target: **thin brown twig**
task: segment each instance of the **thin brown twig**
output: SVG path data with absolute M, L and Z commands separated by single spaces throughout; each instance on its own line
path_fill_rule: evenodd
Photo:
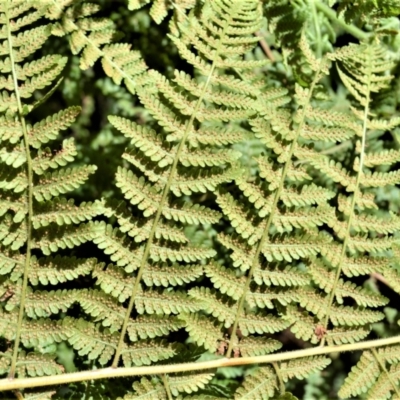
M 276 61 L 274 56 L 268 44 L 265 40 L 263 36 L 260 32 L 256 32 L 255 35 L 256 36 L 260 37 L 259 42 L 260 45 L 266 55 L 271 61 L 271 62 L 275 62 Z
M 392 286 L 390 284 L 386 278 L 382 275 L 381 274 L 376 272 L 373 272 L 370 274 L 371 278 L 372 278 L 378 281 L 379 281 L 388 287 L 393 290 Z

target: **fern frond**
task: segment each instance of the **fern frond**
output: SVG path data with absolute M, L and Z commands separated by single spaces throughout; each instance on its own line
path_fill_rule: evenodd
M 283 305 L 287 305 L 298 300 L 298 298 L 295 288 L 294 290 L 288 289 L 279 290 L 268 288 L 268 290 L 257 288 L 257 291 L 248 292 L 246 296 L 246 301 L 250 307 L 257 307 L 261 309 L 264 308 L 274 309 L 274 305 L 273 300 L 275 300 Z
M 96 237 L 100 224 L 96 222 L 80 223 L 94 218 L 103 212 L 102 202 L 83 203 L 77 208 L 72 202 L 58 196 L 78 188 L 96 169 L 95 165 L 59 169 L 74 161 L 77 152 L 72 139 L 64 140 L 61 150 L 53 154 L 52 149 L 43 145 L 60 137 L 58 133 L 69 128 L 80 111 L 80 107 L 73 106 L 47 117 L 32 125 L 28 120 L 30 112 L 46 101 L 58 85 L 53 83 L 66 64 L 67 59 L 58 55 L 36 56 L 35 51 L 42 47 L 54 26 L 38 21 L 46 11 L 47 3 L 8 1 L 0 3 L 1 45 L 1 74 L 0 78 L 1 102 L 8 100 L 8 104 L 3 103 L 0 107 L 7 114 L 1 117 L 0 179 L 1 207 L 0 239 L 2 244 L 1 271 L 14 293 L 4 304 L 4 320 L 9 321 L 13 317 L 9 333 L 4 332 L 2 336 L 9 335 L 13 348 L 8 374 L 13 379 L 16 373 L 32 375 L 56 374 L 63 372 L 62 367 L 54 363 L 54 349 L 47 349 L 50 355 L 35 359 L 37 353 L 44 352 L 42 347 L 70 339 L 70 333 L 59 321 L 60 313 L 65 313 L 71 305 L 75 303 L 72 281 L 90 273 L 97 262 L 92 259 L 77 259 L 73 257 L 42 257 L 66 248 L 71 249 Z M 71 289 L 48 290 L 46 286 L 59 284 L 67 281 Z M 46 94 L 41 91 L 50 85 L 54 86 Z M 40 286 L 40 290 L 33 290 L 31 286 Z M 27 347 L 33 351 L 26 356 Z
M 308 312 L 303 312 L 298 310 L 294 307 L 288 307 L 286 310 L 286 314 L 283 318 L 290 322 L 290 331 L 294 334 L 296 338 L 303 340 L 308 341 L 313 344 L 317 344 L 319 340 L 315 332 L 317 322 L 316 318 L 308 314 Z
M 129 367 L 133 366 L 150 365 L 150 364 L 161 360 L 165 360 L 174 356 L 177 354 L 178 348 L 172 344 L 168 343 L 165 341 L 155 340 L 157 341 L 140 341 L 136 342 L 125 349 L 121 353 L 124 364 L 124 366 Z
M 28 126 L 28 131 L 31 138 L 31 144 L 34 148 L 38 148 L 52 140 L 56 139 L 58 135 L 60 130 L 67 129 L 72 123 L 80 112 L 82 108 L 73 106 L 61 111 L 33 125 L 32 127 Z
M 93 240 L 124 272 L 111 266 L 107 267 L 111 274 L 98 268 L 95 273 L 102 289 L 122 302 L 127 299 L 129 284 L 131 292 L 113 365 L 117 366 L 125 336 L 134 320 L 132 310 L 143 316 L 157 314 L 163 315 L 197 313 L 203 304 L 193 297 L 171 289 L 194 281 L 202 275 L 204 262 L 215 255 L 215 250 L 202 246 L 194 246 L 182 230 L 182 224 L 209 224 L 219 221 L 220 213 L 193 202 L 187 197 L 197 193 L 213 192 L 220 184 L 231 181 L 242 173 L 237 161 L 240 153 L 219 149 L 222 144 L 236 142 L 243 138 L 246 130 L 239 126 L 243 120 L 256 114 L 259 107 L 258 98 L 251 92 L 231 91 L 218 82 L 218 76 L 225 76 L 225 69 L 237 68 L 250 69 L 265 63 L 243 59 L 244 54 L 253 48 L 257 41 L 253 34 L 261 24 L 260 4 L 246 0 L 228 8 L 224 2 L 205 2 L 199 18 L 192 14 L 181 20 L 179 34 L 171 37 L 179 52 L 197 70 L 193 77 L 181 71 L 175 71 L 175 78 L 172 82 L 158 72 L 151 70 L 143 73 L 135 88 L 141 102 L 160 127 L 154 130 L 145 128 L 123 118 L 113 116 L 109 118 L 112 125 L 130 140 L 130 148 L 122 155 L 132 169 L 120 168 L 117 174 L 117 185 L 133 207 L 141 212 L 144 218 L 135 220 L 129 215 L 130 211 L 112 207 L 107 209 L 108 216 L 116 215 L 121 230 L 106 227 L 104 237 L 97 237 Z M 278 90 L 265 95 L 266 100 L 277 103 L 285 91 Z M 166 291 L 144 289 L 141 282 L 148 286 L 164 286 Z M 89 54 L 87 60 L 92 61 L 103 56 L 92 48 L 93 57 Z M 78 43 L 83 49 L 85 45 L 83 39 Z M 123 235 L 125 231 L 136 242 Z M 176 202 L 176 197 L 182 197 L 184 201 Z M 198 78 L 197 71 L 207 79 Z M 226 27 L 220 31 L 221 23 Z M 200 263 L 192 267 L 191 262 Z M 167 328 L 161 332 L 169 333 Z M 219 138 L 215 132 L 221 133 Z
M 266 400 L 273 397 L 277 383 L 276 375 L 271 367 L 267 366 L 258 369 L 252 374 L 247 375 L 244 381 L 242 386 L 239 387 L 235 394 L 235 399 L 248 399 L 248 400 L 256 398 Z
M 294 267 L 287 266 L 282 268 L 270 266 L 268 269 L 256 268 L 254 271 L 254 280 L 259 286 L 264 284 L 268 286 L 274 285 L 275 286 L 297 286 L 308 285 L 310 277 L 306 272 L 303 272 Z
M 384 297 L 367 291 L 358 287 L 353 283 L 349 282 L 345 282 L 341 278 L 336 284 L 335 296 L 339 304 L 343 304 L 343 297 L 352 297 L 358 305 L 366 307 L 376 307 L 386 305 L 388 301 L 388 299 Z M 334 286 L 335 280 L 335 273 L 327 271 L 325 267 L 318 262 L 314 262 L 309 268 L 310 272 L 315 283 L 327 293 L 331 292 Z
M 390 381 L 386 375 L 382 373 L 371 388 L 368 390 L 367 394 L 370 398 L 374 398 L 387 399 L 392 397 L 392 393 L 395 389 L 393 386 L 393 382 L 396 386 L 400 380 L 400 367 L 397 363 L 397 365 L 392 365 L 389 370 L 388 373 L 390 377 Z
M 328 244 L 330 240 L 327 236 L 321 234 L 317 236 L 306 234 L 299 237 L 293 237 L 286 235 L 278 235 L 273 238 L 271 242 L 264 244 L 262 251 L 268 261 L 281 261 L 285 260 L 289 262 L 316 255 L 324 245 Z M 308 243 L 308 247 L 304 247 L 303 243 Z
M 360 360 L 358 361 L 357 365 L 353 366 L 343 385 L 340 389 L 338 393 L 340 397 L 345 398 L 352 396 L 356 396 L 366 392 L 373 384 L 378 377 L 380 373 L 379 365 L 375 359 L 370 351 L 364 351 L 361 356 Z
M 313 184 L 302 186 L 301 192 L 295 189 L 288 188 L 284 190 L 281 196 L 281 199 L 286 206 L 289 207 L 307 206 L 314 205 L 324 204 L 335 196 L 334 192 L 321 187 L 319 187 Z
M 217 352 L 218 344 L 223 338 L 220 331 L 220 327 L 215 325 L 214 323 L 204 316 L 197 314 L 189 314 L 181 313 L 178 318 L 183 321 L 185 325 L 185 329 L 188 333 L 191 339 L 196 342 L 197 346 L 203 346 L 207 350 L 214 353 Z
M 76 320 L 72 320 L 68 317 L 63 319 L 63 325 L 69 327 L 70 331 L 70 336 L 68 340 L 72 347 L 77 351 L 79 355 L 88 357 L 91 360 L 97 359 L 100 365 L 104 365 L 110 360 L 114 353 L 116 348 L 116 344 L 118 337 L 117 333 L 112 334 L 100 332 L 95 325 L 82 319 Z
M 118 302 L 113 298 L 101 291 L 93 290 L 81 290 L 75 293 L 75 299 L 81 306 L 84 312 L 92 317 L 94 322 L 101 322 L 103 326 L 108 327 L 111 333 L 118 331 L 122 325 L 124 316 L 123 309 L 120 308 Z
M 110 43 L 116 35 L 114 24 L 108 18 L 94 18 L 93 15 L 100 10 L 100 6 L 89 3 L 83 4 L 79 3 L 44 1 L 33 5 L 40 10 L 45 10 L 45 16 L 50 19 L 60 21 L 52 23 L 51 32 L 53 35 L 60 36 L 68 35 L 71 49 L 74 55 L 81 53 L 80 58 L 80 68 L 86 69 L 94 65 L 97 60 L 101 59 L 102 66 L 105 73 L 117 84 L 124 82 L 129 90 L 134 94 L 136 83 L 136 77 L 141 75 L 147 68 L 144 63 L 138 52 L 131 50 L 131 44 Z
M 37 259 L 32 256 L 31 267 L 29 278 L 30 283 L 34 286 L 40 285 L 55 285 L 76 279 L 81 276 L 89 275 L 97 264 L 96 259 L 93 258 L 89 259 L 78 259 L 74 257 L 62 257 L 58 255 L 54 257 L 49 257 Z M 14 279 L 20 276 L 15 269 L 13 275 Z
M 173 286 L 183 285 L 194 281 L 198 278 L 203 274 L 203 265 L 191 265 L 183 266 L 176 264 L 173 265 L 167 265 L 156 267 L 149 266 L 143 274 L 143 282 L 148 286 L 162 286 L 166 287 Z
M 218 289 L 221 293 L 226 294 L 236 300 L 237 300 L 242 296 L 244 280 L 243 277 L 239 278 L 230 271 L 223 267 L 214 263 L 211 263 L 204 268 L 205 273 L 207 277 L 209 277 L 215 288 Z
M 41 202 L 71 191 L 76 189 L 84 183 L 88 179 L 89 175 L 93 173 L 97 170 L 97 166 L 82 166 L 84 167 L 67 168 L 51 173 L 46 173 L 42 175 L 34 189 L 33 193 L 36 199 Z
M 20 378 L 28 376 L 32 377 L 52 375 L 56 375 L 64 373 L 64 366 L 57 364 L 54 360 L 55 356 L 53 355 L 36 353 L 29 353 L 21 352 L 19 361 L 17 365 L 16 373 Z M 11 363 L 11 353 L 1 353 L 0 371 L 1 375 L 7 372 Z
M 216 292 L 207 288 L 201 287 L 197 287 L 192 289 L 188 292 L 190 297 L 194 299 L 205 312 L 212 315 L 216 318 L 221 322 L 223 322 L 225 327 L 228 327 L 232 325 L 234 320 L 234 313 L 231 307 L 233 303 L 230 299 L 224 296 L 220 295 Z
M 60 166 L 66 166 L 69 162 L 73 162 L 74 158 L 77 154 L 76 148 L 73 139 L 65 139 L 62 145 L 62 149 L 55 154 L 56 155 L 51 154 L 51 150 L 49 148 L 45 148 L 43 151 L 39 150 L 38 155 L 33 161 L 33 169 L 35 173 L 39 175 L 44 173 L 48 169 L 52 168 L 54 169 Z
M 64 198 L 57 198 L 52 202 L 44 203 L 40 204 L 37 210 L 37 214 L 34 217 L 32 222 L 35 229 L 47 226 L 52 223 L 55 223 L 59 225 L 64 225 L 77 224 L 86 220 L 90 220 L 96 216 L 102 214 L 104 211 L 103 202 L 99 201 L 91 203 L 90 202 L 86 203 L 84 202 L 77 207 L 72 199 L 68 200 Z
M 370 332 L 370 329 L 368 326 L 352 328 L 348 327 L 336 327 L 326 333 L 326 338 L 328 345 L 337 345 L 357 342 L 367 337 Z
M 203 374 L 195 373 L 191 373 L 193 374 L 188 374 L 172 376 L 170 374 L 168 377 L 168 383 L 170 387 L 172 395 L 178 396 L 182 392 L 187 393 L 191 393 L 196 392 L 200 389 L 204 388 L 207 383 L 213 378 L 214 374 L 210 373 L 201 373 Z
M 36 232 L 36 236 L 33 240 L 32 248 L 36 248 L 41 249 L 44 255 L 49 255 L 61 249 L 72 248 L 78 245 L 85 243 L 98 237 L 99 233 L 103 231 L 102 224 L 97 221 L 80 224 L 78 227 L 72 226 L 66 226 L 46 228 L 48 227 L 41 228 Z
M 157 337 L 161 337 L 166 335 L 170 332 L 174 332 L 184 327 L 184 323 L 179 319 L 169 316 L 166 318 L 162 315 L 145 315 L 137 317 L 135 321 L 129 324 L 127 330 L 129 337 L 132 342 L 136 342 L 140 339 L 152 339 Z
M 156 384 L 144 377 L 140 381 L 133 384 L 133 388 L 135 391 L 134 397 L 128 395 L 124 397 L 124 400 L 136 399 L 147 400 L 151 400 L 155 398 L 162 400 L 167 400 L 167 394 L 165 389 L 163 385 L 158 382 Z
M 239 350 L 241 355 L 245 357 L 250 356 L 248 357 L 263 355 L 273 352 L 280 349 L 282 347 L 282 343 L 276 340 L 268 338 L 258 337 L 247 337 L 241 339 L 236 347 L 234 347 L 234 351 Z
M 279 363 L 279 369 L 282 376 L 283 381 L 286 382 L 294 377 L 298 379 L 303 379 L 314 372 L 320 370 L 322 370 L 331 363 L 331 359 L 324 357 L 306 357 L 302 359 L 298 360 L 291 360 L 287 362 L 283 362 Z
M 137 294 L 135 301 L 135 305 L 138 313 L 141 314 L 147 313 L 148 314 L 178 314 L 184 312 L 197 312 L 200 308 L 200 304 L 192 299 L 191 296 L 187 296 L 185 293 L 177 291 L 173 292 L 169 291 L 164 291 L 164 292 L 152 290 L 153 291 L 142 291 Z

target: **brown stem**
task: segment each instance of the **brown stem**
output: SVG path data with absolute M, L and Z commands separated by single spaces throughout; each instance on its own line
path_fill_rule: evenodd
M 271 62 L 275 62 L 276 61 L 274 56 L 268 44 L 265 40 L 260 32 L 256 32 L 255 35 L 256 36 L 260 37 L 259 43 L 261 47 L 266 55 L 271 61 Z

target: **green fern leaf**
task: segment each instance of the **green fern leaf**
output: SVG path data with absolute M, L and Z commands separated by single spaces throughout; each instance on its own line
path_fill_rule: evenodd
M 294 377 L 298 379 L 303 379 L 316 371 L 322 370 L 328 366 L 331 362 L 330 358 L 315 356 L 317 357 L 306 357 L 299 360 L 291 360 L 287 362 L 281 362 L 279 365 L 280 372 L 282 376 L 283 381 L 286 382 Z
M 345 327 L 336 327 L 326 333 L 326 338 L 328 345 L 337 345 L 357 342 L 367 337 L 371 330 L 368 326 L 361 327 L 357 327 L 353 328 Z
M 35 229 L 47 226 L 52 223 L 56 223 L 59 225 L 64 225 L 77 224 L 86 220 L 90 220 L 96 216 L 102 214 L 104 209 L 103 202 L 98 201 L 91 203 L 90 202 L 86 203 L 84 202 L 78 206 L 74 206 L 74 201 L 69 199 L 69 201 L 64 198 L 57 198 L 52 202 L 40 204 L 37 210 L 37 213 L 34 217 L 32 222 Z
M 206 385 L 213 378 L 214 374 L 210 373 L 193 373 L 191 374 L 177 375 L 168 377 L 168 381 L 171 391 L 174 396 L 178 396 L 182 392 L 187 393 L 191 393 L 196 392 L 200 389 L 203 389 Z
M 245 379 L 243 385 L 239 387 L 235 394 L 235 399 L 248 399 L 248 400 L 256 398 L 263 400 L 267 400 L 274 397 L 275 389 L 277 383 L 275 375 L 272 368 L 268 366 L 257 369 L 253 374 L 249 374 Z
M 135 382 L 133 385 L 135 392 L 135 396 L 128 395 L 124 397 L 124 400 L 138 399 L 143 400 L 151 400 L 155 398 L 162 400 L 167 400 L 167 394 L 165 390 L 164 386 L 159 383 L 154 383 L 146 378 L 144 377 L 139 382 Z
M 122 357 L 125 367 L 130 367 L 133 365 L 139 366 L 144 365 L 150 365 L 151 363 L 170 358 L 177 354 L 178 348 L 176 346 L 169 344 L 165 341 L 158 341 L 140 341 L 135 343 L 131 345 L 127 348 L 122 351 Z
M 73 226 L 62 227 L 41 228 L 36 232 L 37 236 L 33 241 L 33 248 L 37 248 L 42 250 L 43 254 L 48 255 L 61 249 L 72 248 L 88 241 L 93 240 L 103 231 L 103 225 L 97 221 L 95 222 L 90 221 L 90 222 L 81 224 L 77 227 Z
M 81 276 L 85 276 L 91 273 L 96 265 L 96 259 L 93 258 L 89 259 L 78 259 L 74 257 L 62 257 L 58 255 L 56 256 L 37 259 L 32 256 L 29 278 L 30 283 L 35 286 L 40 285 L 55 285 L 76 279 Z M 19 269 L 14 271 L 12 280 L 21 276 L 16 272 L 22 268 L 18 268 Z
M 43 176 L 35 187 L 33 192 L 35 197 L 38 201 L 44 201 L 76 189 L 88 179 L 89 175 L 95 172 L 97 168 L 96 166 L 86 166 L 82 167 L 68 168 L 59 170 L 50 174 L 46 173 Z
M 352 396 L 357 396 L 361 394 L 366 392 L 373 384 L 380 374 L 379 365 L 374 358 L 370 351 L 364 351 L 361 356 L 361 357 L 356 366 L 353 366 L 343 385 L 340 389 L 338 393 L 340 397 L 345 398 Z
M 290 330 L 295 336 L 297 338 L 301 340 L 308 341 L 313 344 L 317 344 L 319 340 L 315 333 L 317 325 L 317 319 L 306 312 L 302 312 L 294 307 L 288 307 L 286 310 L 286 314 L 283 318 L 290 323 Z
M 282 347 L 282 343 L 276 340 L 268 338 L 258 337 L 245 337 L 247 338 L 242 338 L 236 347 L 234 347 L 234 353 L 237 348 L 239 350 L 241 355 L 245 357 L 251 357 L 264 355 L 278 350 Z
M 185 329 L 188 333 L 191 339 L 199 346 L 203 346 L 207 350 L 214 353 L 217 351 L 219 342 L 224 338 L 221 336 L 220 327 L 215 325 L 214 323 L 204 316 L 197 314 L 188 314 L 180 313 L 179 318 L 185 323 Z
M 200 309 L 200 305 L 190 297 L 186 296 L 186 293 L 175 291 L 176 292 L 166 291 L 163 292 L 159 291 L 142 291 L 136 296 L 135 305 L 139 314 L 178 314 L 182 312 L 195 312 Z
M 214 263 L 211 263 L 204 268 L 206 276 L 209 277 L 214 287 L 220 291 L 221 293 L 226 294 L 231 297 L 235 300 L 238 300 L 242 296 L 243 290 L 244 281 L 243 277 L 239 278 L 235 276 L 232 272 L 221 266 Z
M 287 266 L 282 268 L 272 266 L 268 269 L 256 268 L 254 271 L 254 281 L 259 285 L 264 284 L 268 286 L 274 285 L 275 286 L 297 286 L 308 285 L 310 277 L 306 272 L 303 272 L 294 267 Z
M 384 297 L 367 291 L 358 287 L 353 283 L 344 281 L 340 279 L 336 284 L 335 296 L 339 304 L 343 304 L 343 297 L 352 297 L 358 305 L 366 307 L 376 307 L 386 305 L 388 301 L 388 299 Z M 334 272 L 330 272 L 318 262 L 314 262 L 310 267 L 310 271 L 313 279 L 316 284 L 327 293 L 331 292 L 334 286 Z
M 31 138 L 31 145 L 35 148 L 40 148 L 42 144 L 46 143 L 57 138 L 59 131 L 62 130 L 67 129 L 75 119 L 78 114 L 80 113 L 81 109 L 80 107 L 73 106 L 61 111 L 56 114 L 52 115 L 30 127 L 28 125 L 28 131 Z
M 62 149 L 55 154 L 56 155 L 51 154 L 51 149 L 47 148 L 42 151 L 40 150 L 38 151 L 38 155 L 33 161 L 33 169 L 35 173 L 39 175 L 44 173 L 48 169 L 52 168 L 54 169 L 60 166 L 65 166 L 70 162 L 74 161 L 74 158 L 77 154 L 76 148 L 73 139 L 65 139 L 62 145 Z
M 79 355 L 83 356 L 84 355 L 88 357 L 91 360 L 97 359 L 100 365 L 105 365 L 110 359 L 115 352 L 118 335 L 105 333 L 100 332 L 95 325 L 81 319 L 77 320 L 73 320 L 68 317 L 63 319 L 63 325 L 69 328 L 69 334 L 70 336 L 68 340 L 72 347 L 77 350 Z
M 35 353 L 31 353 L 25 354 L 21 352 L 20 359 L 17 365 L 17 375 L 20 377 L 31 376 L 29 377 L 52 375 L 56 375 L 64 373 L 64 366 L 57 364 L 54 360 L 54 355 Z
M 106 294 L 101 291 L 93 290 L 80 290 L 75 293 L 75 301 L 79 302 L 84 312 L 92 317 L 94 322 L 98 322 L 101 321 L 102 326 L 108 327 L 111 333 L 118 331 L 122 327 L 124 316 L 123 309 L 120 308 L 118 302 Z
M 388 399 L 392 397 L 392 392 L 394 391 L 393 384 L 397 385 L 400 380 L 400 369 L 399 365 L 394 365 L 390 367 L 388 372 L 390 376 L 390 381 L 385 374 L 381 374 L 373 385 L 368 391 L 366 395 L 370 398 Z
M 135 321 L 130 323 L 127 329 L 129 337 L 132 342 L 136 342 L 140 339 L 151 339 L 167 335 L 171 332 L 175 332 L 184 326 L 184 323 L 175 317 L 169 316 L 166 318 L 162 315 L 145 315 L 137 317 Z

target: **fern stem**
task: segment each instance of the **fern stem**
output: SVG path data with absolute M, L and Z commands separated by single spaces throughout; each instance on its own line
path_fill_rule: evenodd
M 122 327 L 116 352 L 111 366 L 116 369 L 120 357 L 128 324 L 132 310 L 133 310 L 134 302 L 145 267 L 150 253 L 150 249 L 153 242 L 157 226 L 160 220 L 164 206 L 166 202 L 177 167 L 180 155 L 184 147 L 186 141 L 189 135 L 196 116 L 207 90 L 216 67 L 215 61 L 213 61 L 206 81 L 203 87 L 192 114 L 190 118 L 186 123 L 185 130 L 177 148 L 172 166 L 157 210 L 148 239 L 146 243 L 143 255 L 132 292 Z M 227 19 L 219 38 L 219 44 L 216 49 L 215 58 L 218 57 L 220 50 L 220 46 L 225 35 L 230 22 L 232 18 L 232 14 L 230 14 L 231 19 Z
M 336 289 L 339 281 L 349 241 L 351 237 L 351 228 L 354 215 L 355 207 L 360 190 L 359 188 L 362 175 L 363 175 L 363 170 L 365 154 L 367 126 L 368 115 L 369 111 L 370 91 L 370 74 L 368 77 L 368 94 L 366 98 L 366 104 L 364 108 L 364 113 L 360 154 L 360 158 L 356 181 L 355 188 L 350 208 L 350 213 L 347 224 L 345 237 L 343 243 L 339 261 L 335 277 L 335 280 L 329 295 L 328 306 L 324 321 L 324 327 L 327 329 Z M 325 336 L 321 341 L 320 347 L 325 345 Z
M 385 365 L 380 358 L 375 348 L 372 348 L 371 350 L 373 355 L 375 359 L 378 363 L 382 371 L 386 376 L 388 380 L 393 388 L 397 398 L 400 398 L 400 392 L 398 387 L 392 377 L 387 370 L 386 366 Z
M 315 3 L 315 0 L 309 0 L 310 7 L 311 7 L 315 31 L 317 44 L 316 53 L 316 54 L 319 59 L 322 55 L 321 40 L 321 32 L 318 17 L 317 11 Z
M 27 198 L 28 214 L 26 220 L 27 242 L 25 263 L 24 264 L 23 278 L 21 290 L 21 297 L 20 299 L 16 333 L 10 370 L 9 373 L 9 379 L 14 379 L 16 367 L 21 336 L 22 325 L 24 316 L 24 311 L 26 300 L 29 270 L 31 257 L 32 221 L 33 217 L 33 177 L 32 162 L 30 152 L 28 134 L 21 101 L 20 94 L 18 88 L 18 80 L 15 65 L 13 50 L 12 37 L 11 33 L 8 8 L 9 4 L 9 0 L 7 0 L 5 10 L 8 47 L 13 81 L 18 110 L 18 115 L 21 123 L 27 163 L 26 164 L 26 170 L 28 181 Z
M 272 365 L 278 378 L 280 394 L 281 395 L 285 394 L 285 386 L 280 369 L 278 364 L 276 363 L 278 362 L 272 362 Z
M 311 0 L 315 3 L 315 7 L 324 14 L 331 20 L 333 21 L 343 29 L 361 41 L 365 41 L 369 39 L 371 35 L 361 30 L 355 26 L 347 24 L 346 22 L 338 17 L 335 11 L 325 4 L 317 0 Z
M 168 400 L 172 400 L 173 399 L 169 384 L 168 380 L 168 376 L 166 374 L 162 374 L 161 377 L 164 387 L 166 391 Z
M 278 362 L 320 355 L 327 355 L 332 353 L 351 352 L 359 350 L 371 349 L 400 343 L 400 336 L 394 336 L 394 337 L 334 346 L 316 347 L 293 351 L 287 351 L 261 356 L 234 358 L 221 358 L 209 361 L 150 366 L 146 366 L 123 368 L 114 368 L 110 367 L 94 370 L 89 370 L 58 375 L 29 378 L 23 378 L 11 380 L 5 379 L 0 380 L 0 392 L 10 390 L 58 385 L 66 384 L 75 382 L 133 376 L 142 376 L 167 374 L 183 372 L 209 370 L 224 367 L 259 364 Z
M 269 216 L 264 230 L 260 240 L 257 246 L 255 254 L 243 289 L 243 293 L 240 299 L 235 318 L 227 352 L 227 357 L 230 357 L 232 353 L 234 344 L 236 340 L 236 333 L 238 326 L 240 315 L 242 314 L 245 300 L 254 272 L 258 264 L 260 254 L 265 242 L 268 238 L 270 229 L 284 185 L 287 174 L 292 161 L 292 159 L 297 143 L 301 131 L 305 121 L 306 107 L 303 107 L 303 110 L 300 122 L 296 130 L 296 135 L 290 146 L 288 158 L 284 166 L 279 186 L 275 193 L 273 202 Z M 310 102 L 314 88 L 319 78 L 319 71 L 317 71 L 310 87 L 307 100 L 307 104 Z

